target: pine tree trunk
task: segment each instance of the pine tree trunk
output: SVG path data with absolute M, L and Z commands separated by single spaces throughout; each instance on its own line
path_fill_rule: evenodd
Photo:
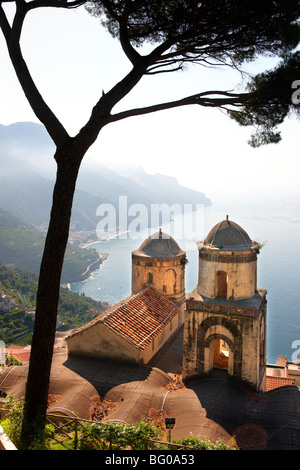
M 73 199 L 81 158 L 76 161 L 69 145 L 69 151 L 60 158 L 60 152 L 56 151 L 56 161 L 58 162 L 56 182 L 54 187 L 52 207 L 47 235 L 41 264 L 37 296 L 34 330 L 31 348 L 31 353 L 29 369 L 26 387 L 25 405 L 21 439 L 21 449 L 27 449 L 35 438 L 43 431 L 45 423 L 52 358 L 56 327 L 61 274 L 68 237 Z

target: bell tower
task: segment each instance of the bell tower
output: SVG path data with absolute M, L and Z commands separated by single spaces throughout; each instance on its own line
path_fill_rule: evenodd
M 226 369 L 230 375 L 247 382 L 259 390 L 265 391 L 266 360 L 266 290 L 257 289 L 257 255 L 259 251 L 257 243 L 251 240 L 246 231 L 227 216 L 226 219 L 215 225 L 208 234 L 203 244 L 199 250 L 199 265 L 198 286 L 186 300 L 185 313 L 183 367 L 183 376 L 185 380 L 194 376 L 208 374 L 214 368 Z
M 148 237 L 137 250 L 132 251 L 132 295 L 147 287 L 150 287 L 179 305 L 183 305 L 185 298 L 185 274 L 186 252 L 182 250 L 174 239 L 170 235 L 160 231 L 153 234 Z

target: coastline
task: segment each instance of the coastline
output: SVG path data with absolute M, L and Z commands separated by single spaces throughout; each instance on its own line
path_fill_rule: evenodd
M 82 273 L 82 279 L 78 282 L 84 281 L 88 279 L 92 273 L 94 271 L 100 267 L 102 263 L 108 259 L 109 255 L 108 253 L 99 253 L 98 259 L 89 265 L 84 273 Z
M 114 233 L 113 234 L 101 239 L 100 237 L 98 240 L 91 242 L 87 242 L 89 243 L 78 245 L 82 248 L 86 248 L 90 246 L 101 242 L 105 242 L 117 237 L 125 233 L 129 233 L 128 229 L 123 231 Z
M 71 290 L 71 284 L 88 280 L 90 276 L 91 276 L 93 271 L 97 270 L 101 265 L 102 263 L 108 259 L 109 255 L 108 253 L 99 253 L 98 258 L 97 260 L 91 263 L 81 275 L 81 278 L 76 280 L 60 284 L 61 287 L 66 289 Z

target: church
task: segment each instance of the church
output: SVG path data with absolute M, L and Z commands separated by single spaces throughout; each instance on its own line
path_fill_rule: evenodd
M 259 247 L 239 225 L 227 218 L 211 229 L 199 250 L 198 284 L 192 293 L 185 294 L 185 266 L 187 261 L 186 254 L 172 237 L 160 230 L 146 239 L 139 248 L 132 252 L 132 292 L 130 296 L 104 312 L 97 314 L 93 320 L 84 326 L 74 330 L 66 338 L 69 355 L 93 357 L 128 363 L 147 364 L 182 326 L 184 330 L 182 373 L 184 381 L 207 374 L 214 368 L 226 369 L 229 375 L 249 383 L 257 390 L 265 391 L 266 373 L 266 291 L 257 288 L 257 257 Z

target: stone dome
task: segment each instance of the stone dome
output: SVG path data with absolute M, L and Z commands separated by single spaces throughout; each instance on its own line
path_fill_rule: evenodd
M 204 242 L 204 246 L 214 247 L 224 251 L 229 250 L 241 251 L 248 250 L 252 249 L 252 242 L 249 236 L 245 230 L 236 223 L 230 220 L 227 215 L 226 219 L 217 224 L 211 229 L 206 238 Z
M 179 246 L 175 240 L 169 235 L 165 233 L 160 230 L 160 231 L 156 233 L 149 236 L 142 244 L 138 249 L 133 252 L 135 254 L 141 256 L 147 256 L 156 258 L 160 257 L 164 258 L 175 257 L 179 255 L 183 255 L 184 253 Z

